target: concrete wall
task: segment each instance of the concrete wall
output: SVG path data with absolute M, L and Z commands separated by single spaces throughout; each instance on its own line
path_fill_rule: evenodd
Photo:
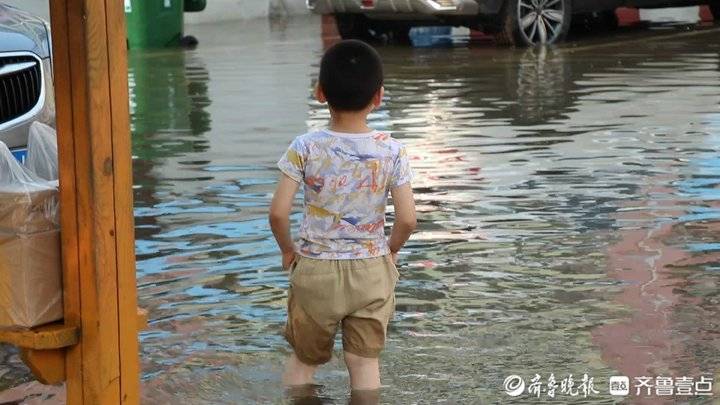
M 207 0 L 207 7 L 203 12 L 195 13 L 185 13 L 185 20 L 187 24 L 192 24 L 260 18 L 272 16 L 287 16 L 304 14 L 308 14 L 304 0 Z
M 242 20 L 258 18 L 266 18 L 270 16 L 286 16 L 308 14 L 305 4 L 305 0 L 207 0 L 207 9 L 200 13 L 185 13 L 185 20 L 187 24 L 192 24 L 234 20 Z M 0 0 L 5 3 L 27 10 L 49 20 L 49 0 Z

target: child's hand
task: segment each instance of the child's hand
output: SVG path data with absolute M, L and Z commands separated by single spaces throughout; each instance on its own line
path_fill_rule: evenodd
M 292 251 L 287 253 L 283 253 L 282 258 L 282 263 L 283 269 L 287 271 L 295 258 L 295 253 L 296 252 Z
M 396 251 L 395 253 L 391 252 L 391 255 L 393 263 L 396 264 L 398 263 L 398 254 Z

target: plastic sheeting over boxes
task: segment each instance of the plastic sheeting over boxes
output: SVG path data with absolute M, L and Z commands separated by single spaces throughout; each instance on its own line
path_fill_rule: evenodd
M 0 141 L 0 327 L 31 327 L 61 319 L 63 308 L 58 213 L 57 182 L 50 182 L 42 179 L 16 161 L 5 144 Z
M 49 186 L 26 189 L 4 187 L 0 183 L 0 232 L 13 233 L 30 233 L 47 231 L 57 229 L 56 209 L 57 205 L 57 190 Z
M 31 327 L 58 320 L 63 317 L 62 284 L 59 252 L 60 254 L 59 230 L 26 234 L 5 234 L 0 231 L 0 326 L 10 326 Z
M 58 179 L 58 162 L 57 139 L 56 130 L 45 124 L 36 121 L 32 123 L 29 131 L 28 144 L 28 156 L 25 164 L 27 168 L 39 178 L 50 181 Z

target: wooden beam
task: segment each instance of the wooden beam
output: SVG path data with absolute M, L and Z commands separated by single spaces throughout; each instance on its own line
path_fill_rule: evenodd
M 65 369 L 66 365 L 66 353 L 65 349 L 46 350 L 21 349 L 21 358 L 25 364 L 29 367 L 36 379 L 43 384 L 50 385 L 58 384 L 66 380 L 66 375 Z
M 82 68 L 83 64 L 76 60 L 74 70 L 71 67 L 70 47 L 74 39 L 82 36 L 78 29 L 72 29 L 69 23 L 71 4 L 64 0 L 50 0 L 50 10 L 53 46 L 53 74 L 55 90 L 56 122 L 58 137 L 58 148 L 60 191 L 60 203 L 62 207 L 60 219 L 63 273 L 64 317 L 64 324 L 80 328 L 81 324 L 81 316 L 78 233 L 78 219 L 76 189 L 75 147 L 73 133 L 86 131 L 81 120 L 74 120 L 73 114 L 84 115 L 82 99 L 84 92 L 84 85 Z M 65 362 L 66 372 L 66 403 L 71 404 L 83 404 L 82 379 L 82 349 L 79 344 L 66 350 Z M 73 75 L 79 79 L 73 84 Z M 81 12 L 75 7 L 74 14 Z
M 138 404 L 140 400 L 140 368 L 138 357 L 139 352 L 137 318 L 137 292 L 132 177 L 132 161 L 129 116 L 128 66 L 127 59 L 127 33 L 124 6 L 118 0 L 105 0 L 108 43 L 109 82 L 110 88 L 111 128 L 112 134 L 124 134 L 124 136 L 112 136 L 114 183 L 114 192 L 116 247 L 117 282 L 119 317 L 119 325 L 136 325 L 136 328 L 120 327 L 119 332 L 120 371 L 121 375 L 120 382 L 121 396 L 123 404 Z
M 0 329 L 0 342 L 11 344 L 21 348 L 44 350 L 64 348 L 72 346 L 77 344 L 79 340 L 79 328 L 66 325 L 62 323 L 54 323 L 30 329 Z
M 81 327 L 80 343 L 66 353 L 67 404 L 139 404 L 139 367 L 137 333 L 137 314 L 131 178 L 130 143 L 127 88 L 126 40 L 123 3 L 115 0 L 51 0 L 58 137 L 65 307 L 65 321 L 67 325 Z

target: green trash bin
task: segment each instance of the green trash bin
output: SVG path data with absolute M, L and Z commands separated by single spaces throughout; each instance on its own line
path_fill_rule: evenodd
M 128 34 L 128 45 L 129 49 L 170 47 L 178 46 L 183 35 L 184 15 L 184 5 L 183 0 L 124 0 Z

